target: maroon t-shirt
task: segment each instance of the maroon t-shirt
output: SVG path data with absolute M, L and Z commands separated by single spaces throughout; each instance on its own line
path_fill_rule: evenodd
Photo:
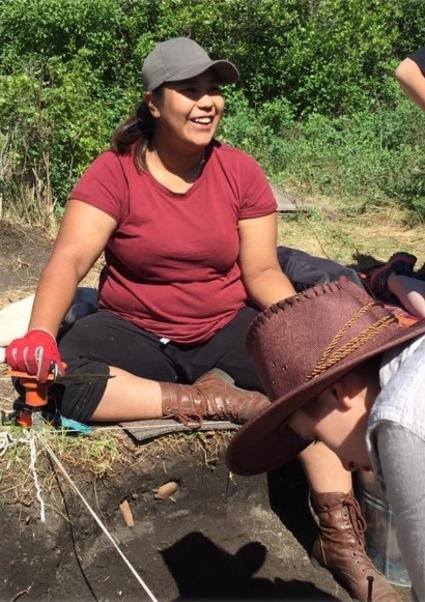
M 149 172 L 138 173 L 131 155 L 121 156 L 109 151 L 103 153 L 91 164 L 71 192 L 70 197 L 87 203 L 105 212 L 116 220 L 117 226 L 105 249 L 106 265 L 101 278 L 99 290 L 99 307 L 117 314 L 151 332 L 179 343 L 191 343 L 206 340 L 231 320 L 246 301 L 247 297 L 237 262 L 239 251 L 238 223 L 241 219 L 260 217 L 276 211 L 276 202 L 266 178 L 256 161 L 246 153 L 215 141 L 201 175 L 185 194 L 173 193 L 155 180 Z

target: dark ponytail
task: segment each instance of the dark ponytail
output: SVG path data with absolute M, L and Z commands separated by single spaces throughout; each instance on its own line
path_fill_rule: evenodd
M 140 173 L 146 170 L 146 152 L 153 136 L 155 125 L 155 120 L 149 110 L 147 103 L 144 100 L 136 109 L 134 113 L 124 122 L 118 126 L 111 139 L 111 150 L 119 155 L 123 155 L 134 152 L 134 161 L 136 168 Z

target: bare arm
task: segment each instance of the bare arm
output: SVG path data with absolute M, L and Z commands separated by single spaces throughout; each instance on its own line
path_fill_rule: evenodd
M 60 324 L 74 297 L 77 285 L 90 269 L 105 247 L 109 238 L 116 227 L 116 223 L 114 219 L 104 212 L 80 201 L 72 200 L 67 207 L 51 257 L 41 276 L 37 290 L 30 322 L 29 329 L 39 328 L 44 329 L 56 336 Z
M 398 66 L 395 72 L 395 75 L 401 86 L 405 94 L 418 105 L 421 109 L 425 111 L 425 77 L 421 70 L 415 61 L 409 58 L 405 58 Z
M 239 262 L 243 280 L 249 296 L 256 304 L 263 308 L 280 300 L 295 294 L 295 290 L 287 277 L 281 270 L 277 257 L 277 217 L 275 213 L 264 217 L 241 220 L 239 224 L 240 246 Z

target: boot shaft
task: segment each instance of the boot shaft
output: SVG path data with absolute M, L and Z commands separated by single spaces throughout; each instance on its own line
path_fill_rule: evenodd
M 188 425 L 198 424 L 207 418 L 211 419 L 226 420 L 240 424 L 244 423 L 270 404 L 266 396 L 256 391 L 248 391 L 234 386 L 232 378 L 224 372 L 218 369 L 214 369 L 204 374 L 191 385 L 164 382 L 160 382 L 162 397 L 163 416 L 172 417 Z
M 328 569 L 342 586 L 346 588 L 350 595 L 361 602 L 401 602 L 400 598 L 381 573 L 374 566 L 367 554 L 365 547 L 365 536 L 366 524 L 357 501 L 351 492 L 347 494 L 334 492 L 321 494 L 312 494 L 312 506 L 319 522 L 320 534 L 313 546 L 312 556 L 322 566 Z

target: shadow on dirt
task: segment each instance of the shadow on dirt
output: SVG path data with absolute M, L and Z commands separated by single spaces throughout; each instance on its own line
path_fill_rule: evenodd
M 291 528 L 299 535 L 310 533 L 310 522 L 304 522 L 302 508 L 306 501 L 304 484 L 279 472 L 247 479 L 230 477 L 221 456 L 213 467 L 195 459 L 189 449 L 181 454 L 163 454 L 150 463 L 137 463 L 113 480 L 105 478 L 95 483 L 76 468 L 73 476 L 79 487 L 118 543 L 123 552 L 158 600 L 264 600 L 311 601 L 351 600 L 336 584 L 327 571 L 313 567 L 305 551 L 273 512 L 271 506 L 292 519 Z M 0 600 L 11 600 L 24 591 L 26 600 L 66 601 L 70 600 L 89 601 L 148 600 L 147 595 L 75 494 L 70 492 L 62 476 L 58 475 L 63 497 L 51 486 L 49 491 L 43 491 L 47 504 L 47 523 L 39 522 L 39 507 L 35 500 L 28 508 L 16 503 L 1 504 L 0 526 L 5 554 L 0 557 Z M 177 481 L 178 489 L 172 498 L 160 501 L 154 498 L 153 490 L 168 480 Z M 127 527 L 119 508 L 123 499 L 130 503 L 135 522 L 134 527 Z M 276 496 L 281 500 L 280 504 L 273 500 Z
M 175 600 L 292 600 L 337 600 L 331 596 L 324 598 L 323 593 L 316 586 L 296 580 L 286 582 L 279 578 L 271 579 L 254 576 L 266 561 L 268 551 L 264 545 L 258 542 L 252 542 L 243 546 L 233 555 L 221 549 L 201 533 L 196 532 L 189 534 L 161 553 L 171 574 L 174 578 L 179 590 L 179 597 Z

